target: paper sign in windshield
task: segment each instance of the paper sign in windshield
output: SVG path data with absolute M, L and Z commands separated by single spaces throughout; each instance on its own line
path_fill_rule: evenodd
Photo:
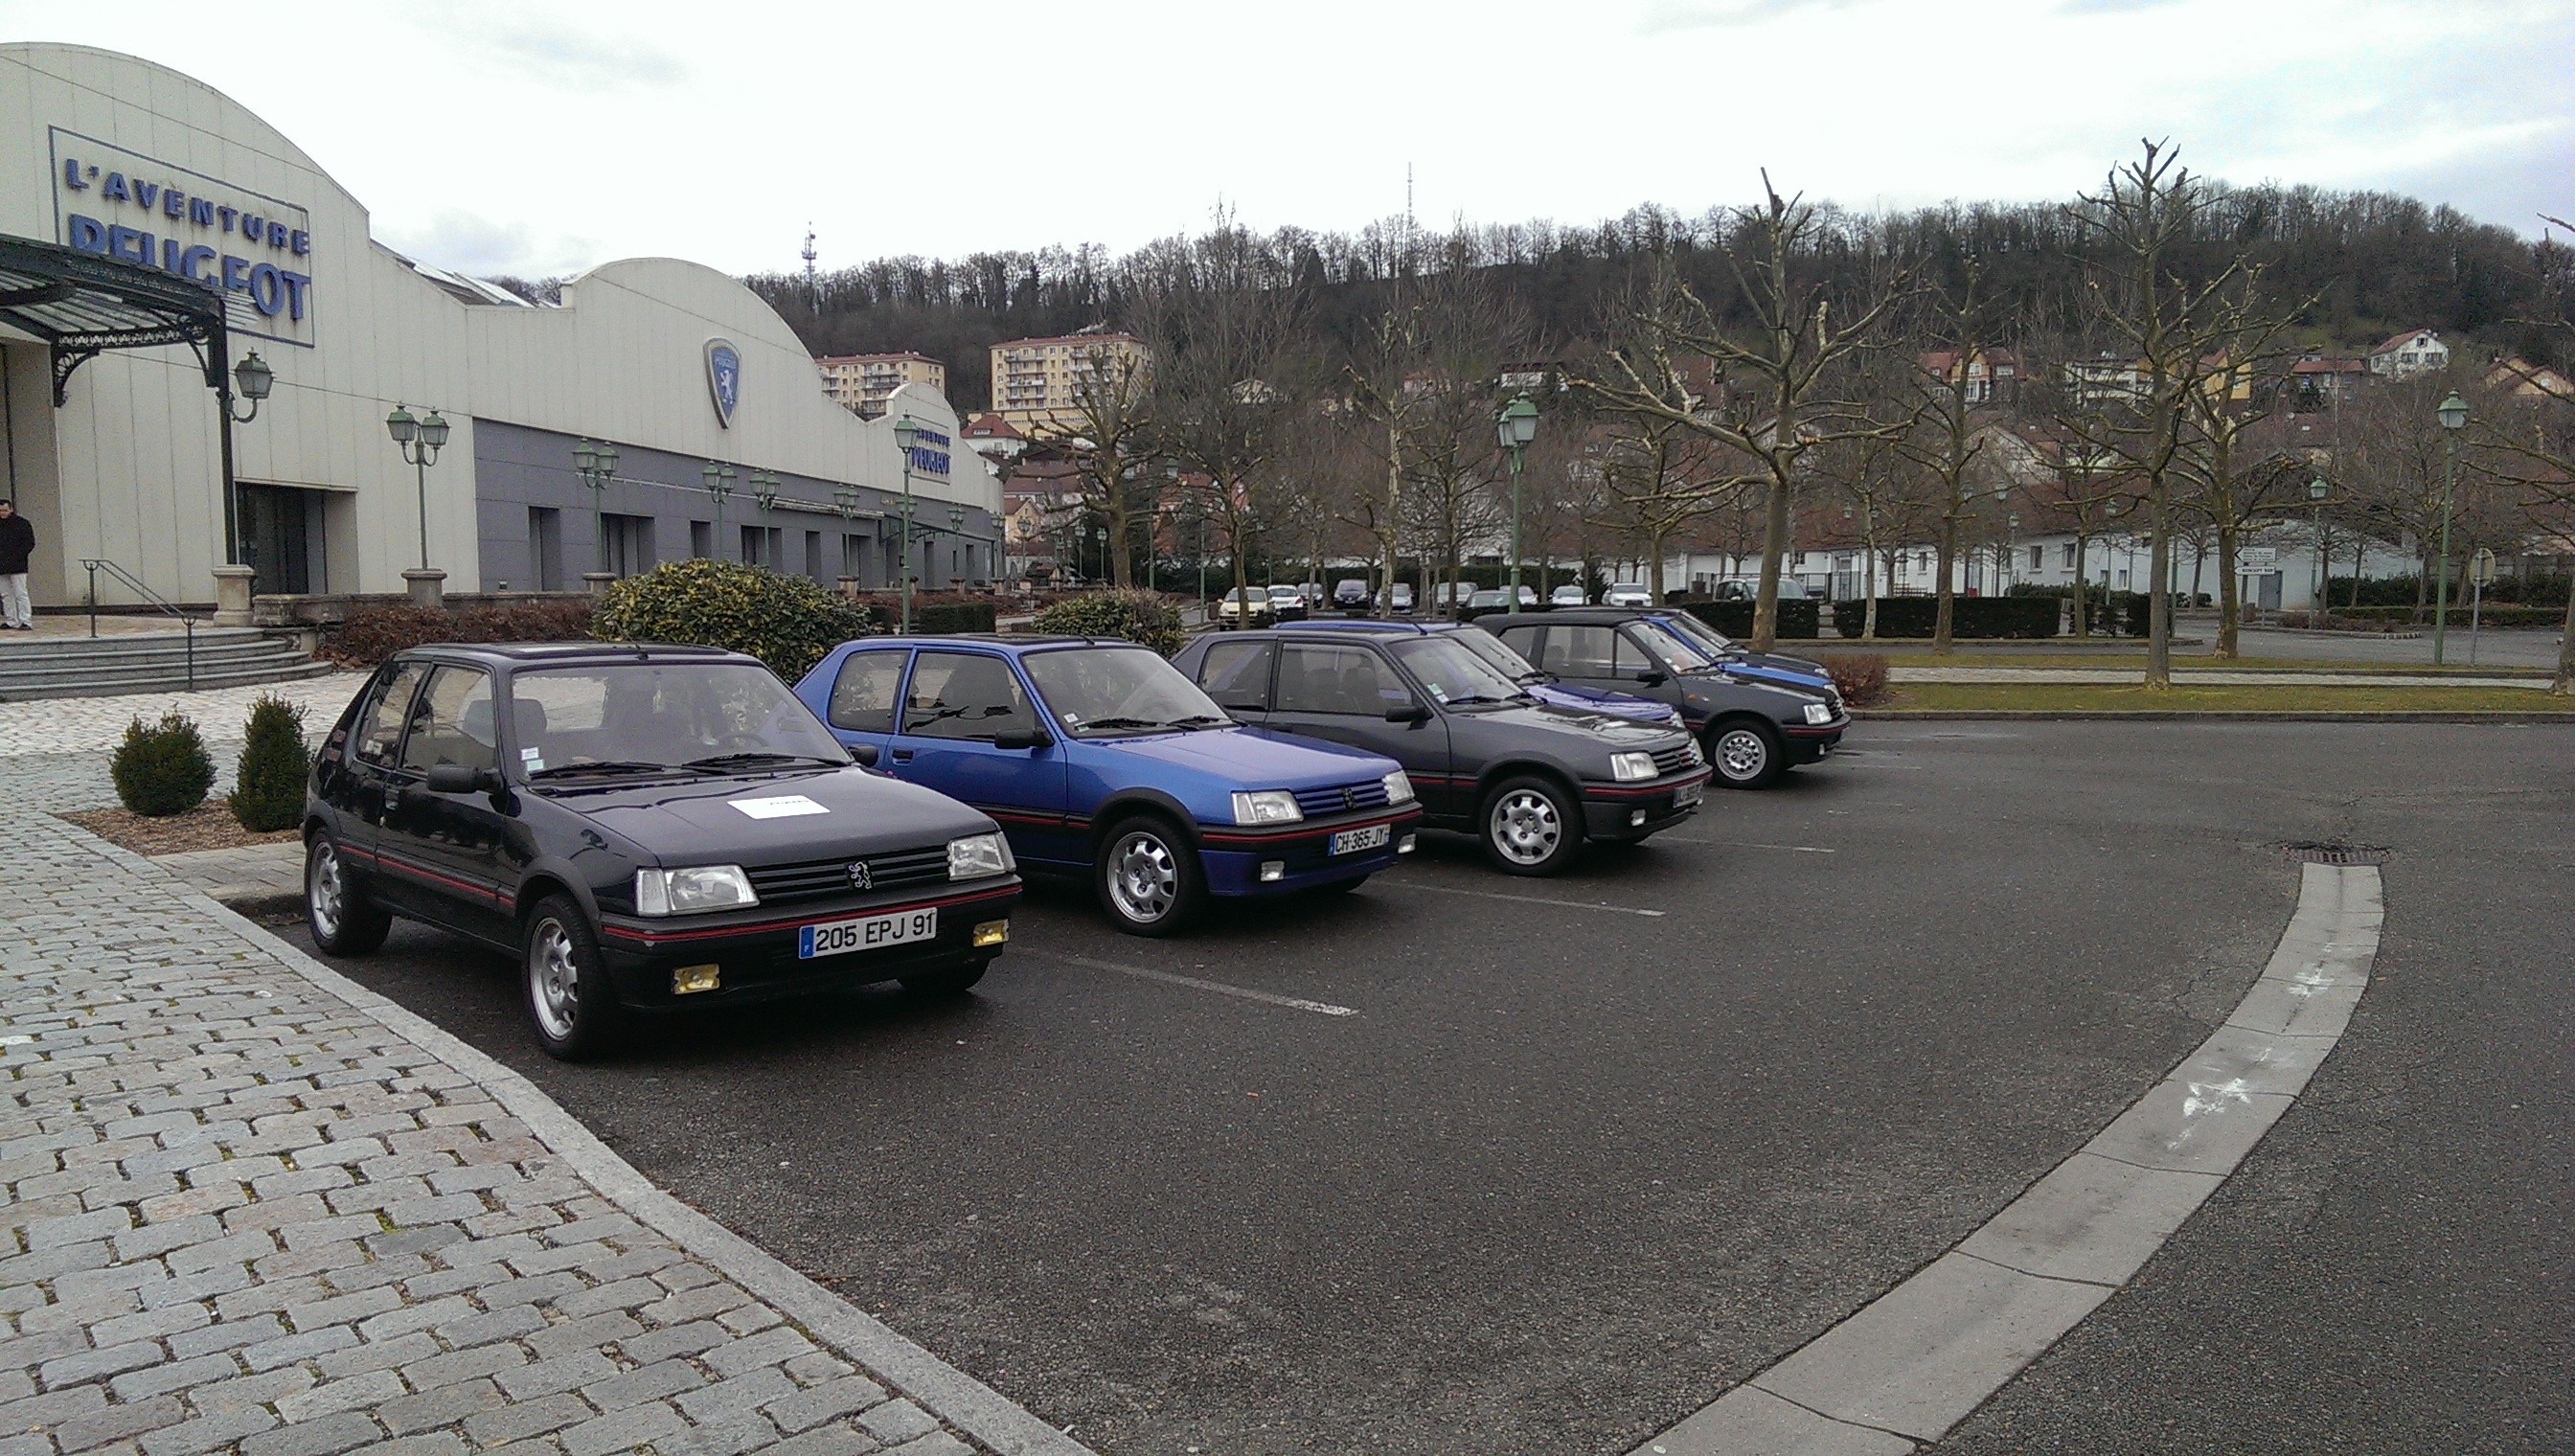
M 828 807 L 804 795 L 782 795 L 728 800 L 732 807 L 756 820 L 829 813 Z

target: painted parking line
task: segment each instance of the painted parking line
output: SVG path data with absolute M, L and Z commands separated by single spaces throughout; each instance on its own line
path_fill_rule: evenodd
M 1962 1240 L 1894 1288 L 1673 1427 L 1634 1448 L 1629 1456 L 1706 1456 L 1790 1450 L 1822 1456 L 1903 1456 L 1938 1440 L 2126 1283 L 2240 1163 L 2300 1092 L 2339 1038 L 2367 986 L 2383 920 L 2382 885 L 2375 866 L 2304 865 L 2297 908 L 2265 969 L 2221 1027 L 2081 1148 Z
M 1030 957 L 1041 964 L 1054 963 L 1126 975 L 1328 1016 L 1343 1017 L 1358 1015 L 1357 1009 L 1331 1003 L 1282 995 L 1250 988 L 1150 968 L 1059 953 Z
M 1511 894 L 1406 881 L 1394 887 L 1523 903 L 1628 914 L 1646 917 L 1663 917 L 1667 911 L 1594 902 Z
M 1824 846 L 1734 840 L 1720 837 L 1706 837 L 1667 833 L 1657 836 L 1663 841 L 1719 845 L 1725 847 L 1823 854 L 1838 853 L 1836 848 Z

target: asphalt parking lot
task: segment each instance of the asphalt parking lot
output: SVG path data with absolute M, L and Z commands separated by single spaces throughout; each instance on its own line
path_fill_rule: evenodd
M 337 965 L 524 1071 L 656 1180 L 1105 1453 L 1513 1452 L 1614 1456 L 1801 1344 L 1953 1244 L 2132 1101 L 2236 1003 L 2288 920 L 2297 882 L 2275 841 L 2339 837 L 2391 847 L 2379 976 L 2309 1094 L 2144 1273 L 1942 1444 L 1959 1452 L 2564 1451 L 2575 1439 L 2564 1293 L 2575 1234 L 2575 1123 L 2565 906 L 2575 883 L 2575 731 L 2552 727 L 1955 724 L 1863 725 L 1845 754 L 1765 794 L 1722 794 L 1682 829 L 1541 882 L 1494 876 L 1456 839 L 1349 896 L 1258 907 L 1177 942 L 1115 935 L 1075 892 L 1038 893 L 1018 917 L 1014 949 L 970 1001 L 929 1009 L 883 993 L 668 1026 L 613 1063 L 565 1067 L 534 1051 L 506 961 L 406 926 L 379 957 Z

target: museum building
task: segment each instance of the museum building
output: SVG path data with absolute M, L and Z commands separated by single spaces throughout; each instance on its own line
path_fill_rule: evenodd
M 40 608 L 101 602 L 206 605 L 251 589 L 271 595 L 582 590 L 585 580 L 696 556 L 751 561 L 790 574 L 875 588 L 898 583 L 907 486 L 921 581 L 935 587 L 992 579 L 1000 484 L 978 454 L 954 447 L 959 420 L 936 389 L 907 384 L 870 420 L 827 399 L 811 356 L 783 318 L 733 277 L 680 259 L 629 259 L 591 269 L 545 305 L 403 256 L 371 238 L 368 212 L 287 138 L 205 83 L 132 56 L 76 46 L 9 43 L 0 52 L 0 483 L 40 535 L 29 586 Z

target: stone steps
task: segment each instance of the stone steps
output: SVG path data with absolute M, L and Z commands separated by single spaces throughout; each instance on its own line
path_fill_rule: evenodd
M 189 640 L 183 632 L 123 634 L 109 637 L 48 637 L 0 642 L 0 702 L 183 691 L 191 687 Z M 302 652 L 295 636 L 248 629 L 205 629 L 195 632 L 193 687 L 199 690 L 301 680 L 333 671 Z

